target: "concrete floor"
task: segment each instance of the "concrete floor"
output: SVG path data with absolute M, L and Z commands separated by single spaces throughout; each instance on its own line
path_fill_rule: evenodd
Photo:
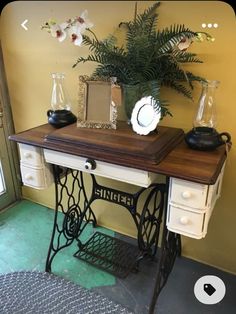
M 232 314 L 236 313 L 236 277 L 227 273 L 182 257 L 177 259 L 172 272 L 166 285 L 159 296 L 155 312 L 159 314 Z M 35 270 L 44 271 L 46 257 L 51 233 L 54 214 L 53 210 L 28 201 L 22 201 L 16 205 L 0 213 L 0 273 L 6 273 L 21 270 Z M 144 314 L 148 313 L 148 308 L 153 287 L 156 270 L 157 262 L 153 261 L 142 261 L 140 265 L 140 269 L 138 273 L 131 273 L 124 279 L 115 278 L 113 275 L 109 274 L 73 257 L 73 255 L 77 250 L 77 245 L 73 245 L 59 253 L 56 257 L 53 263 L 52 268 L 53 273 L 61 276 L 85 287 L 96 291 L 125 306 L 137 314 Z M 223 300 L 215 305 L 205 305 L 199 302 L 194 296 L 193 289 L 195 282 L 204 275 L 214 275 L 220 277 L 224 282 L 226 286 L 226 294 Z M 94 232 L 93 228 L 89 226 L 83 235 L 84 240 L 90 237 Z M 108 235 L 115 236 L 114 232 L 103 228 L 95 228 Z

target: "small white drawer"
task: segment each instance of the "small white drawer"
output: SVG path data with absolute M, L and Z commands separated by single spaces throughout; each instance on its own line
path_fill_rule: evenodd
M 218 199 L 220 195 L 223 176 L 224 171 L 224 167 L 223 165 L 221 172 L 218 177 L 216 183 L 213 185 L 206 185 L 189 181 L 173 178 L 170 179 L 169 199 L 169 203 L 179 205 L 187 206 L 193 209 L 204 210 L 209 208 L 213 208 L 217 199 Z
M 24 185 L 32 187 L 36 189 L 44 189 L 50 186 L 53 182 L 53 178 L 49 165 L 44 167 L 38 168 L 34 168 L 21 163 L 20 167 L 21 169 L 21 174 Z
M 43 164 L 43 156 L 41 148 L 40 148 L 25 144 L 19 144 L 19 148 L 20 152 L 21 162 L 33 166 L 42 166 Z
M 204 224 L 207 226 L 208 221 L 205 220 L 206 213 L 192 212 L 188 210 L 170 205 L 168 208 L 167 219 L 167 226 L 170 231 L 188 236 L 190 237 L 199 239 L 205 236 L 206 233 Z
M 170 189 L 169 200 L 171 203 L 180 204 L 182 205 L 200 209 L 204 209 L 207 205 L 207 199 L 209 186 L 202 184 L 192 182 L 179 179 L 172 178 L 170 184 Z
M 144 187 L 148 187 L 151 183 L 155 181 L 158 175 L 153 173 L 148 172 L 146 171 L 128 167 L 121 166 L 97 160 L 95 160 L 95 168 L 93 169 L 87 165 L 87 158 L 68 154 L 51 150 L 44 149 L 44 155 L 46 162 L 86 172 L 92 173 L 96 175 L 136 185 Z
M 171 231 L 190 237 L 198 239 L 204 238 L 207 232 L 208 224 L 216 202 L 220 195 L 224 169 L 224 165 L 214 185 L 206 185 L 174 178 L 170 178 L 170 184 L 168 201 L 167 224 L 167 228 Z

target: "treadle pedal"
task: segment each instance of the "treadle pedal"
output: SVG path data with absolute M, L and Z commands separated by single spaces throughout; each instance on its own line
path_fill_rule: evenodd
M 74 256 L 91 264 L 120 278 L 124 278 L 132 271 L 137 271 L 137 262 L 142 254 L 136 246 L 119 239 L 110 236 L 99 232 L 95 232 L 93 236 L 84 244 L 81 249 L 74 254 Z

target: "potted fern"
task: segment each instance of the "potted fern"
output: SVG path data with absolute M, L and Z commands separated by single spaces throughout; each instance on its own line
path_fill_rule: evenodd
M 196 54 L 188 52 L 187 48 L 194 39 L 202 41 L 202 35 L 206 36 L 207 40 L 214 40 L 209 34 L 202 32 L 201 33 L 193 31 L 183 25 L 174 25 L 162 30 L 157 30 L 158 8 L 161 2 L 156 2 L 140 14 L 137 14 L 137 4 L 135 11 L 134 20 L 126 22 L 121 22 L 118 27 L 122 29 L 125 33 L 125 42 L 121 47 L 117 43 L 117 39 L 113 34 L 104 40 L 99 40 L 91 29 L 92 24 L 87 17 L 87 11 L 83 12 L 81 16 L 59 25 L 54 22 L 48 22 L 43 27 L 51 31 L 52 35 L 62 41 L 68 32 L 73 43 L 77 45 L 87 45 L 91 53 L 86 57 L 79 57 L 73 66 L 77 67 L 80 63 L 95 62 L 97 66 L 92 76 L 101 77 L 117 77 L 117 83 L 121 86 L 126 113 L 129 120 L 134 105 L 141 97 L 151 95 L 155 101 L 155 110 L 160 111 L 162 118 L 167 115 L 172 115 L 169 110 L 167 101 L 162 100 L 160 96 L 160 91 L 162 86 L 166 86 L 171 88 L 191 99 L 194 81 L 201 81 L 205 79 L 185 70 L 183 66 L 186 63 L 201 63 L 202 61 L 197 58 Z M 85 34 L 86 30 L 90 35 Z

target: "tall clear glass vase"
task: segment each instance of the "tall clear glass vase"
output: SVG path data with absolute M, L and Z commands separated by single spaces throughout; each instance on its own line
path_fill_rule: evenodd
M 70 124 L 74 123 L 77 119 L 75 115 L 71 112 L 71 105 L 68 94 L 65 87 L 65 81 L 64 83 L 65 75 L 62 73 L 52 73 L 52 84 L 51 105 L 51 109 L 47 111 L 48 121 L 48 123 L 52 125 L 57 128 L 63 127 Z
M 215 96 L 217 87 L 218 87 L 220 82 L 216 80 L 211 81 L 202 81 L 202 89 L 200 97 L 198 103 L 198 107 L 193 123 L 193 129 L 186 134 L 185 139 L 190 148 L 200 150 L 213 150 L 222 145 L 226 143 L 230 143 L 231 138 L 230 134 L 226 132 L 218 133 L 216 130 L 217 121 L 216 106 L 216 100 Z
M 202 84 L 202 89 L 200 97 L 198 103 L 198 107 L 195 118 L 194 119 L 193 126 L 196 128 L 215 128 L 217 123 L 216 104 L 216 100 L 215 96 L 217 87 L 218 87 L 220 82 L 216 80 L 211 81 L 207 80 L 209 81 L 203 81 Z
M 71 109 L 71 105 L 67 91 L 65 87 L 65 75 L 62 73 L 52 73 L 52 86 L 51 103 L 51 107 L 53 111 L 60 110 L 65 110 L 69 111 Z

